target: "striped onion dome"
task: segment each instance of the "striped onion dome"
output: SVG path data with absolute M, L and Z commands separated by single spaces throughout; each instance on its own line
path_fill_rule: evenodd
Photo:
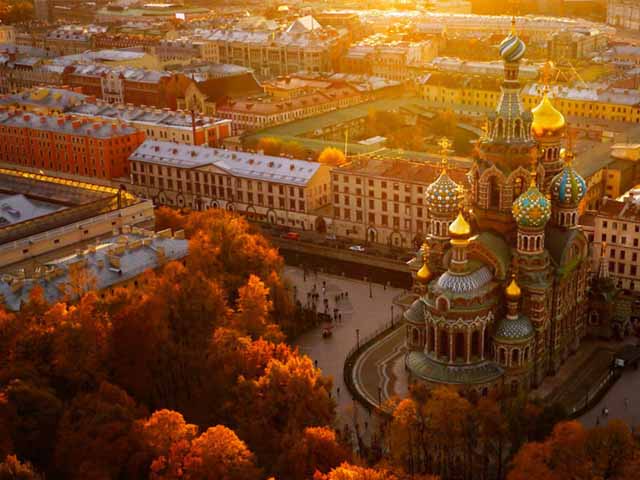
M 526 49 L 524 42 L 513 32 L 502 41 L 499 47 L 499 52 L 504 61 L 513 63 L 519 61 L 524 56 Z
M 570 164 L 567 164 L 562 171 L 553 178 L 550 185 L 550 191 L 553 202 L 562 206 L 577 207 L 580 202 L 584 197 L 587 191 L 586 182 Z

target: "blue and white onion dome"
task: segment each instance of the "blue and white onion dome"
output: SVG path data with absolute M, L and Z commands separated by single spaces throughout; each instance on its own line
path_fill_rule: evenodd
M 499 47 L 499 53 L 504 61 L 513 63 L 518 61 L 523 58 L 526 50 L 526 44 L 512 31 L 501 43 Z
M 569 207 L 577 207 L 586 194 L 587 189 L 585 181 L 571 165 L 567 164 L 562 171 L 553 178 L 550 185 L 550 191 L 553 202 L 558 205 Z
M 446 216 L 453 215 L 458 212 L 463 199 L 463 190 L 457 183 L 452 180 L 444 169 L 439 177 L 431 184 L 427 188 L 425 192 L 425 199 L 427 206 L 432 213 L 438 214 Z
M 518 197 L 512 206 L 512 213 L 516 221 L 520 227 L 531 228 L 543 228 L 551 217 L 551 206 L 549 201 L 539 190 L 533 181 L 528 190 Z

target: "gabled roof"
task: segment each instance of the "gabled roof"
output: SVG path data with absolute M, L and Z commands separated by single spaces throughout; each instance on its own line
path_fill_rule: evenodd
M 323 28 L 321 24 L 311 15 L 306 15 L 308 16 L 301 17 L 294 21 L 286 30 L 287 33 L 303 33 L 316 30 L 322 30 Z

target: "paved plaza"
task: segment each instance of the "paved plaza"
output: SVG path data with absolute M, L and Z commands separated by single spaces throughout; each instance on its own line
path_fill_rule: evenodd
M 585 426 L 590 427 L 606 424 L 610 420 L 617 419 L 621 419 L 633 428 L 637 428 L 640 423 L 640 370 L 635 370 L 632 368 L 624 371 L 622 375 L 601 400 L 589 411 L 579 419 Z M 608 415 L 605 417 L 602 412 L 605 407 L 608 411 Z
M 333 379 L 333 395 L 336 400 L 339 425 L 352 422 L 355 414 L 361 424 L 368 415 L 361 407 L 357 406 L 354 413 L 354 401 L 343 380 L 343 368 L 347 354 L 356 345 L 358 334 L 360 339 L 364 339 L 378 329 L 391 321 L 391 307 L 394 297 L 401 293 L 401 289 L 393 288 L 374 283 L 371 284 L 371 298 L 369 282 L 332 275 L 307 273 L 305 280 L 303 271 L 297 267 L 285 266 L 285 276 L 296 289 L 297 297 L 302 303 L 306 303 L 308 293 L 314 290 L 319 293 L 318 312 L 324 312 L 324 298 L 328 298 L 328 309 L 331 314 L 336 307 L 342 317 L 342 321 L 334 324 L 332 337 L 322 338 L 322 324 L 300 336 L 295 343 L 301 352 L 309 356 L 325 374 Z M 336 303 L 335 296 L 348 291 L 348 298 L 344 298 Z M 397 317 L 399 313 L 397 307 L 393 313 Z M 323 281 L 327 283 L 323 294 Z

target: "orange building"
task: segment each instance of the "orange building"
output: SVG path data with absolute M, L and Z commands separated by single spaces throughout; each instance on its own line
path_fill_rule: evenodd
M 36 115 L 28 113 L 5 110 L 0 112 L 0 162 L 96 178 L 111 179 L 129 175 L 128 158 L 144 140 L 145 134 L 129 126 L 114 122 L 98 121 L 66 115 Z

